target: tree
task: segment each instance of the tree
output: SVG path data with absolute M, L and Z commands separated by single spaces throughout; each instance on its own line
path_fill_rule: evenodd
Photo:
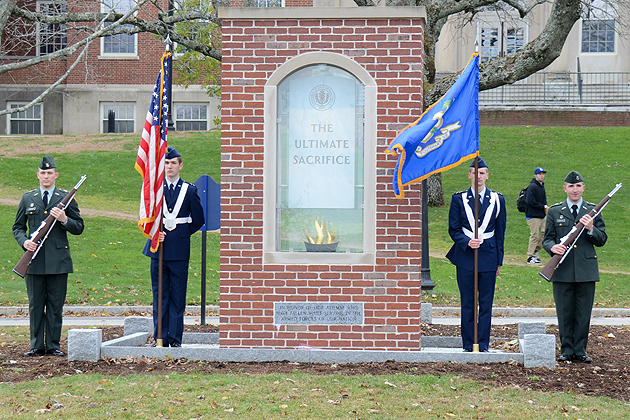
M 479 80 L 479 90 L 483 91 L 519 81 L 548 66 L 559 56 L 569 33 L 584 12 L 597 8 L 605 14 L 609 14 L 602 5 L 611 6 L 611 2 L 600 0 L 598 5 L 594 0 L 555 0 L 547 22 L 540 35 L 527 43 L 523 49 L 512 55 L 496 58 L 480 65 Z M 521 19 L 531 14 L 536 7 L 548 1 L 544 0 L 502 0 L 404 0 L 404 3 L 396 0 L 387 0 L 393 3 L 406 5 L 425 6 L 427 14 L 424 42 L 425 54 L 425 79 L 424 106 L 429 107 L 443 96 L 460 74 L 452 74 L 439 80 L 435 81 L 435 63 L 436 43 L 448 19 L 457 17 L 464 23 L 470 22 L 477 13 L 489 6 L 494 6 L 498 10 L 507 12 L 516 11 Z M 427 179 L 428 204 L 434 206 L 442 206 L 444 202 L 440 173 Z M 372 5 L 372 0 L 354 0 L 361 6 Z M 621 13 L 616 13 L 611 17 L 620 21 Z M 623 0 L 615 4 L 623 4 Z
M 115 0 L 78 0 L 79 4 L 84 4 L 83 12 L 73 12 L 60 9 L 38 12 L 33 6 L 36 0 L 24 0 L 18 5 L 15 0 L 0 0 L 0 32 L 3 40 L 13 40 L 2 44 L 0 55 L 5 56 L 25 54 L 35 45 L 25 45 L 32 36 L 34 24 L 43 24 L 57 29 L 57 35 L 70 25 L 74 25 L 80 35 L 70 40 L 65 48 L 31 58 L 0 62 L 0 75 L 66 57 L 73 57 L 75 61 L 66 74 L 54 83 L 59 84 L 80 61 L 87 45 L 104 36 L 148 32 L 164 38 L 168 35 L 181 48 L 185 48 L 179 68 L 188 70 L 178 81 L 185 86 L 200 81 L 208 89 L 219 84 L 218 72 L 221 59 L 221 46 L 217 35 L 221 25 L 217 15 L 218 8 L 228 6 L 229 0 L 213 0 L 209 3 L 198 0 L 176 0 L 175 9 L 171 16 L 159 0 L 138 0 L 134 7 L 124 13 L 115 11 L 115 7 L 108 13 L 90 11 L 99 3 L 112 5 Z M 570 30 L 579 19 L 586 7 L 593 7 L 593 0 L 555 0 L 545 28 L 538 37 L 532 40 L 520 51 L 513 55 L 496 58 L 480 66 L 480 91 L 516 82 L 548 66 L 559 56 Z M 547 0 L 411 0 L 386 0 L 392 5 L 425 6 L 427 13 L 425 32 L 425 106 L 429 106 L 442 96 L 457 78 L 458 73 L 435 81 L 435 46 L 448 19 L 456 17 L 468 23 L 483 8 L 494 5 L 500 9 L 516 11 L 522 19 Z M 354 0 L 358 6 L 376 6 L 377 0 Z M 44 95 L 54 89 L 55 84 L 26 107 L 42 100 Z M 0 116 L 16 110 L 0 110 Z M 623 15 L 617 12 L 616 18 Z
M 192 84 L 200 84 L 210 96 L 221 96 L 221 61 L 216 57 L 207 55 L 197 50 L 186 47 L 179 44 L 175 49 L 178 58 L 174 63 L 175 76 L 174 82 L 186 88 Z M 183 37 L 190 38 L 201 44 L 209 46 L 217 51 L 221 50 L 220 26 L 214 22 L 200 19 L 193 21 L 182 22 L 176 25 L 175 30 L 177 34 Z M 182 5 L 184 9 L 199 9 L 208 14 L 212 14 L 215 6 L 211 3 L 201 3 L 197 0 L 183 0 Z
M 80 64 L 90 45 L 102 37 L 126 34 L 150 33 L 163 38 L 169 37 L 179 46 L 198 53 L 217 62 L 221 60 L 221 46 L 208 42 L 207 38 L 199 37 L 193 32 L 181 31 L 181 24 L 193 22 L 203 22 L 219 28 L 220 24 L 214 6 L 202 8 L 179 3 L 174 4 L 175 8 L 170 14 L 165 0 L 78 0 L 73 3 L 70 11 L 65 0 L 53 1 L 51 7 L 42 8 L 36 0 L 0 0 L 0 58 L 0 76 L 14 72 L 19 75 L 22 70 L 29 68 L 38 68 L 38 74 L 46 73 L 46 66 L 51 62 L 62 59 L 69 59 L 67 70 L 52 83 L 50 87 L 28 104 L 19 108 L 0 110 L 0 115 L 26 110 L 41 101 L 66 79 L 71 72 Z M 38 37 L 46 36 L 46 43 L 53 46 L 48 50 L 38 49 Z M 211 4 L 225 4 L 217 0 Z M 41 30 L 35 31 L 38 24 Z

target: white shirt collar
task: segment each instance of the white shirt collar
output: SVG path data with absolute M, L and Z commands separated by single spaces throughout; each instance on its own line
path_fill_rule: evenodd
M 178 177 L 178 179 L 176 181 L 172 182 L 166 178 L 165 179 L 167 184 L 167 188 L 170 188 L 171 185 L 177 186 L 177 185 L 179 181 L 180 177 Z
M 49 196 L 51 196 L 54 191 L 55 187 L 54 186 L 47 190 L 40 186 L 39 191 L 40 189 L 40 193 L 43 197 L 43 193 L 46 191 L 50 192 L 49 193 Z
M 479 192 L 479 196 L 481 197 L 485 197 L 485 194 L 487 187 L 483 186 L 485 187 Z M 471 189 L 471 193 L 474 194 L 474 190 L 472 186 Z

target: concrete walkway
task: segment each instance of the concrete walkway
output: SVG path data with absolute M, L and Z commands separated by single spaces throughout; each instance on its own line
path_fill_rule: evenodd
M 418 351 L 376 351 L 315 349 L 308 347 L 296 349 L 275 349 L 261 348 L 245 349 L 219 348 L 219 333 L 185 333 L 184 344 L 181 348 L 163 348 L 147 347 L 146 343 L 152 331 L 152 308 L 147 306 L 128 307 L 112 306 L 69 306 L 64 307 L 64 326 L 72 327 L 68 333 L 68 360 L 96 361 L 103 357 L 120 358 L 132 357 L 185 358 L 192 360 L 227 361 L 275 361 L 286 360 L 297 362 L 342 363 L 375 362 L 390 360 L 413 362 L 498 363 L 515 362 L 528 367 L 546 367 L 555 368 L 555 336 L 545 333 L 545 325 L 557 323 L 554 308 L 493 308 L 493 324 L 518 324 L 520 352 L 515 353 L 494 349 L 486 353 L 464 353 L 461 349 L 461 337 L 422 337 L 422 348 Z M 594 308 L 592 324 L 609 325 L 630 325 L 630 309 L 616 308 Z M 433 307 L 423 304 L 427 311 L 427 323 L 456 325 L 460 324 L 459 307 Z M 28 326 L 28 307 L 0 307 L 0 326 Z M 86 329 L 81 327 L 97 327 L 109 325 L 125 326 L 125 336 L 102 343 L 101 329 Z M 200 306 L 189 306 L 185 318 L 185 325 L 201 324 Z M 205 324 L 219 324 L 218 306 L 206 307 Z M 421 319 L 426 320 L 424 312 Z
M 104 326 L 108 325 L 123 326 L 125 317 L 130 315 L 145 314 L 150 317 L 153 309 L 148 306 L 75 306 L 67 305 L 64 309 L 64 326 Z M 493 312 L 492 324 L 497 325 L 513 324 L 529 321 L 543 321 L 548 325 L 557 325 L 557 320 L 554 308 L 510 308 L 494 307 Z M 630 308 L 593 308 L 591 325 L 630 325 Z M 12 307 L 0 307 L 0 326 L 20 325 L 29 326 L 28 313 L 28 306 L 14 306 Z M 459 307 L 432 307 L 432 324 L 459 325 Z M 186 310 L 191 315 L 185 316 L 184 321 L 185 325 L 193 325 L 200 324 L 200 306 L 188 306 Z M 219 306 L 207 306 L 205 324 L 219 325 Z

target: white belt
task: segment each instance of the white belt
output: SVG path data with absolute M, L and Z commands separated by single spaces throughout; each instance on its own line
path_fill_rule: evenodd
M 190 217 L 176 218 L 163 217 L 164 228 L 167 230 L 171 231 L 175 229 L 177 224 L 181 224 L 192 223 L 192 217 L 188 216 Z

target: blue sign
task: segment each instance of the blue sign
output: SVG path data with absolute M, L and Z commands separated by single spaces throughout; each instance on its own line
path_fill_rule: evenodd
M 220 199 L 221 187 L 209 175 L 202 175 L 195 183 L 203 208 L 205 217 L 205 224 L 201 227 L 200 231 L 212 231 L 220 228 L 220 220 L 221 216 L 220 203 Z

